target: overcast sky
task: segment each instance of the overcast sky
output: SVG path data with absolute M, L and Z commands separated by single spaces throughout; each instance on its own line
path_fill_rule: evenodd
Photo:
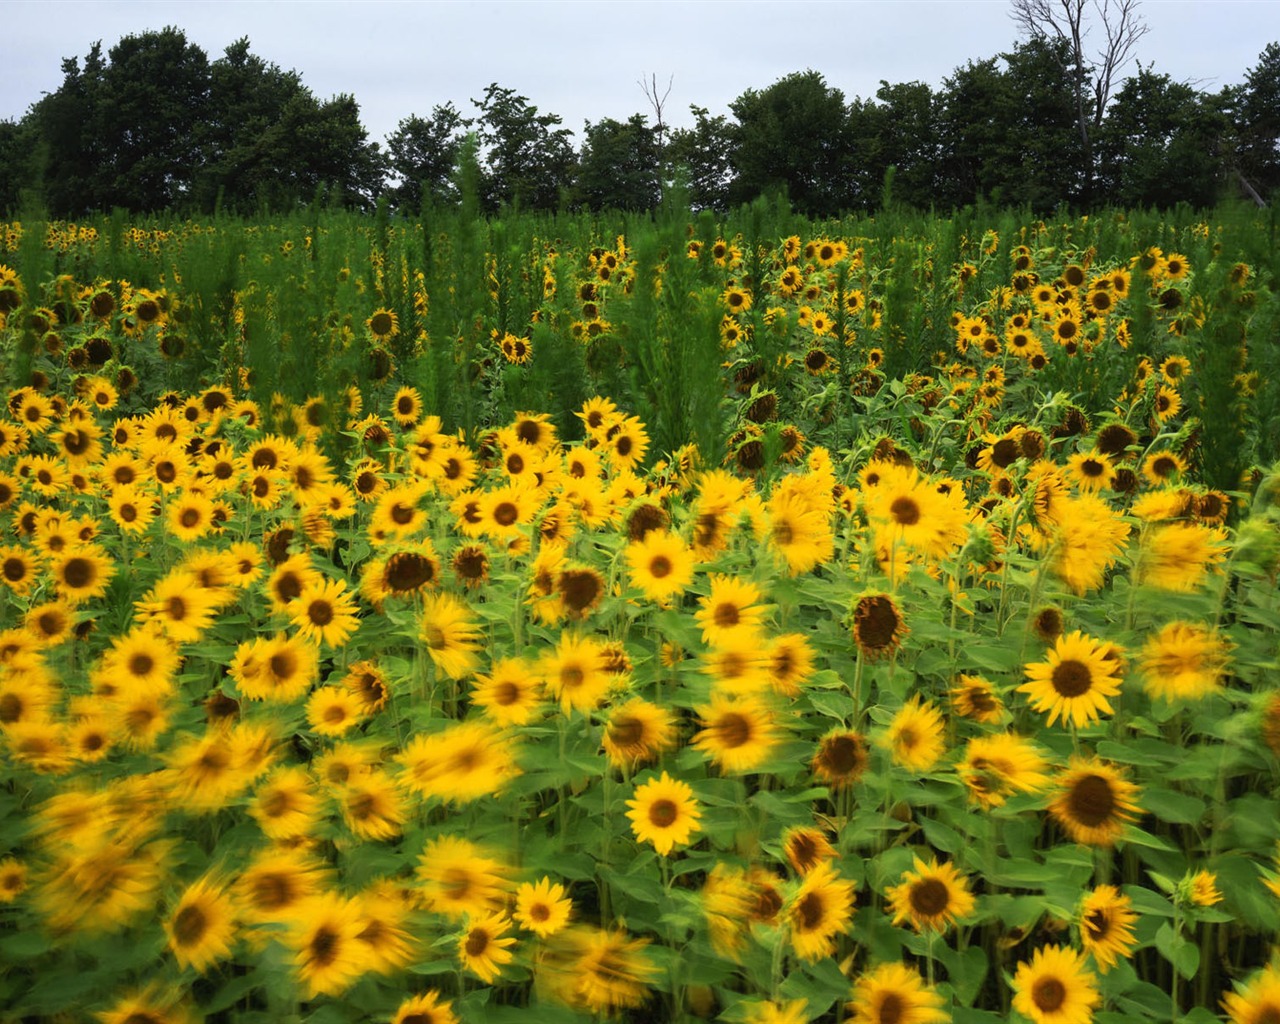
M 315 95 L 354 94 L 371 138 L 381 142 L 407 114 L 427 115 L 434 106 L 450 100 L 468 117 L 489 82 L 511 88 L 579 134 L 585 120 L 620 119 L 649 110 L 637 80 L 656 74 L 660 91 L 671 81 L 666 120 L 671 125 L 687 124 L 690 103 L 720 114 L 747 88 L 762 89 L 790 72 L 815 69 L 848 98 L 873 96 L 880 82 L 922 81 L 936 87 L 958 66 L 1008 50 L 1018 39 L 1006 0 L 866 0 L 862 2 L 597 0 L 500 2 L 438 0 L 301 0 L 200 2 L 196 0 L 0 0 L 0 119 L 20 117 L 44 93 L 58 89 L 62 57 L 82 56 L 97 39 L 106 52 L 124 35 L 175 24 L 213 60 L 238 37 L 249 36 L 252 52 L 286 69 L 296 69 Z M 1210 90 L 1241 81 L 1268 42 L 1280 41 L 1280 0 L 1145 0 L 1140 9 L 1151 29 L 1139 45 L 1138 59 L 1165 74 Z

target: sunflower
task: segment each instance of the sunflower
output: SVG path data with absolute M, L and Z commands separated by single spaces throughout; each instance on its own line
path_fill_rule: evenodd
M 168 784 L 175 802 L 189 813 L 204 814 L 220 810 L 252 784 L 256 773 L 237 753 L 232 744 L 230 734 L 222 729 L 215 728 L 201 736 L 187 737 L 174 745 L 165 757 L 168 767 Z
M 1074 499 L 1061 499 L 1058 504 L 1059 525 L 1054 532 L 1050 558 L 1050 568 L 1078 595 L 1101 586 L 1105 580 L 1105 574 L 1120 558 L 1131 529 L 1105 502 L 1093 495 L 1085 493 Z
M 169 692 L 182 659 L 175 647 L 154 630 L 136 628 L 113 639 L 110 647 L 101 660 L 97 678 L 108 680 L 119 689 L 131 693 L 147 692 L 161 694 Z
M 650 442 L 649 436 L 642 421 L 633 415 L 621 419 L 605 431 L 605 446 L 615 470 L 627 471 L 636 469 L 643 461 Z
M 704 641 L 713 647 L 737 646 L 739 642 L 753 643 L 768 607 L 760 603 L 763 596 L 759 588 L 750 582 L 719 574 L 710 576 L 710 593 L 699 601 L 700 607 L 693 617 L 701 627 Z
M 1228 550 L 1225 532 L 1220 528 L 1193 522 L 1162 523 L 1145 532 L 1138 559 L 1137 573 L 1140 583 L 1162 590 L 1181 593 L 1193 593 L 1200 589 L 1209 573 L 1217 571 Z
M 1036 747 L 1028 740 L 1014 734 L 995 734 L 987 736 L 976 737 L 968 742 L 963 759 L 957 766 L 957 771 L 971 798 L 985 809 L 1003 805 L 1010 795 L 1020 792 L 1036 792 L 1048 785 L 1047 763 Z
M 94 544 L 84 544 L 68 548 L 49 560 L 48 571 L 60 596 L 72 604 L 78 604 L 89 599 L 102 596 L 117 567 L 102 548 Z
M 325 893 L 309 898 L 298 906 L 284 941 L 293 951 L 299 979 L 306 985 L 309 999 L 320 995 L 339 996 L 372 966 L 368 949 L 358 938 L 363 926 L 357 902 L 332 893 Z
M 1116 477 L 1116 470 L 1107 456 L 1095 450 L 1090 452 L 1078 452 L 1068 459 L 1067 470 L 1080 491 L 1092 493 L 1112 486 Z
M 650 940 L 633 938 L 624 932 L 582 927 L 566 929 L 557 937 L 556 948 L 547 965 L 553 973 L 550 985 L 572 1005 L 599 1016 L 614 1017 L 621 1010 L 639 1007 L 648 996 L 648 982 L 659 970 L 642 952 Z
M 633 698 L 611 711 L 604 729 L 602 744 L 606 755 L 612 765 L 630 771 L 640 764 L 650 761 L 675 744 L 675 723 L 670 711 L 639 698 Z
M 1099 720 L 1101 713 L 1112 714 L 1113 710 L 1108 698 L 1118 695 L 1121 683 L 1116 662 L 1106 656 L 1109 645 L 1093 639 L 1077 630 L 1056 640 L 1045 661 L 1027 666 L 1025 670 L 1029 681 L 1018 687 L 1018 692 L 1026 692 L 1035 710 L 1048 713 L 1048 724 L 1053 725 L 1059 718 L 1077 727 L 1083 727 Z
M 308 899 L 319 894 L 329 881 L 327 868 L 303 850 L 272 847 L 258 853 L 234 883 L 233 894 L 240 919 L 252 924 L 287 922 L 295 917 L 299 906 Z
M 1016 1010 L 1037 1024 L 1087 1024 L 1092 1020 L 1093 1009 L 1102 1002 L 1095 985 L 1095 975 L 1085 969 L 1083 955 L 1075 950 L 1058 946 L 1043 946 L 1036 951 L 1031 961 L 1020 963 L 1011 984 L 1015 993 L 1012 1003 Z
M 745 697 L 734 700 L 713 693 L 710 704 L 696 709 L 704 727 L 693 737 L 692 746 L 702 751 L 725 773 L 756 771 L 765 765 L 782 738 L 773 713 L 763 701 L 754 697 Z
M 248 811 L 267 837 L 274 840 L 282 841 L 307 835 L 319 819 L 322 808 L 321 798 L 315 791 L 314 782 L 301 766 L 289 766 L 276 769 L 257 789 Z
M 187 490 L 169 505 L 166 521 L 170 535 L 185 543 L 200 539 L 212 529 L 213 503 L 207 496 Z
M 692 833 L 702 829 L 698 821 L 701 813 L 691 787 L 681 780 L 673 779 L 664 771 L 659 778 L 649 780 L 636 788 L 634 799 L 626 801 L 629 810 L 626 816 L 632 821 L 632 830 L 638 842 L 652 842 L 656 851 L 663 856 L 669 855 L 676 844 L 688 844 Z
M 515 900 L 514 920 L 524 928 L 543 938 L 553 935 L 566 926 L 572 912 L 572 904 L 563 885 L 552 882 L 549 877 L 544 877 L 536 883 L 522 883 L 517 890 Z
M 473 618 L 469 606 L 460 599 L 449 594 L 429 594 L 423 600 L 421 620 L 421 637 L 433 662 L 440 671 L 452 679 L 460 679 L 472 671 L 478 662 L 480 628 Z
M 442 999 L 438 990 L 432 989 L 426 992 L 409 998 L 402 1002 L 391 1019 L 391 1024 L 458 1024 L 458 1019 L 452 1009 L 452 1002 Z
M 908 921 L 919 933 L 928 930 L 941 932 L 971 914 L 976 902 L 968 887 L 967 879 L 950 863 L 939 864 L 933 857 L 928 864 L 918 857 L 913 857 L 914 870 L 905 872 L 899 885 L 887 887 L 886 891 L 895 926 Z
M 1237 984 L 1237 991 L 1224 994 L 1220 1003 L 1234 1024 L 1267 1024 L 1280 1019 L 1280 967 L 1269 965 L 1251 976 L 1245 984 Z
M 956 684 L 949 692 L 951 708 L 956 715 L 984 724 L 996 724 L 1003 718 L 1005 710 L 1004 704 L 990 682 L 981 676 L 961 675 L 956 679 Z
M 458 942 L 458 956 L 464 966 L 488 984 L 492 984 L 499 978 L 503 965 L 511 962 L 515 955 L 509 949 L 516 941 L 515 937 L 506 935 L 512 923 L 505 913 L 499 912 L 468 922 Z
M 180 967 L 191 967 L 203 975 L 213 963 L 230 955 L 236 931 L 234 906 L 221 881 L 207 874 L 187 888 L 163 923 L 168 945 Z
M 852 617 L 852 634 L 860 654 L 872 660 L 888 656 L 897 650 L 908 631 L 899 608 L 892 596 L 885 594 L 868 594 L 859 598 L 854 607 Z
M 1131 910 L 1131 899 L 1113 886 L 1103 885 L 1093 890 L 1081 903 L 1078 924 L 1081 942 L 1085 952 L 1090 953 L 1102 973 L 1107 973 L 1121 957 L 1129 957 L 1137 943 L 1133 928 L 1139 916 Z
M 383 975 L 394 975 L 418 959 L 418 939 L 411 929 L 409 919 L 412 908 L 412 893 L 390 879 L 379 879 L 355 897 L 361 925 L 357 938 L 367 953 L 369 969 Z
M 815 654 L 806 636 L 800 633 L 789 633 L 776 636 L 768 641 L 763 651 L 769 682 L 774 691 L 780 695 L 793 698 L 799 695 L 802 686 L 813 675 L 815 664 Z
M 852 1001 L 846 1005 L 851 1014 L 850 1024 L 942 1024 L 950 1018 L 943 1008 L 944 998 L 926 986 L 918 971 L 901 963 L 885 963 L 859 977 L 854 985 Z
M 453 919 L 492 913 L 505 903 L 509 886 L 507 866 L 489 854 L 488 850 L 466 839 L 445 835 L 427 842 L 418 862 L 416 873 L 424 900 L 429 909 Z
M 805 875 L 821 864 L 834 859 L 837 855 L 837 851 L 830 843 L 823 831 L 816 828 L 805 826 L 796 826 L 786 830 L 782 837 L 782 850 L 785 857 L 797 874 Z
M 780 485 L 776 487 L 765 509 L 764 534 L 773 550 L 780 554 L 790 575 L 795 576 L 807 572 L 830 560 L 834 552 L 834 540 L 830 520 L 830 506 L 819 504 L 812 496 L 795 489 L 789 490 Z
M 683 540 L 664 529 L 652 529 L 645 532 L 642 538 L 629 544 L 625 553 L 632 585 L 642 591 L 647 599 L 662 605 L 670 604 L 671 599 L 684 592 L 694 576 L 695 557 Z
M 811 764 L 815 776 L 833 791 L 844 789 L 856 783 L 868 768 L 870 759 L 864 738 L 858 733 L 838 728 L 828 733 L 820 740 Z
M 945 750 L 944 723 L 941 714 L 935 706 L 916 694 L 895 715 L 881 739 L 881 744 L 890 750 L 893 762 L 915 773 L 927 772 L 935 766 Z
M 306 694 L 318 675 L 319 657 L 316 647 L 298 638 L 278 634 L 273 637 L 261 637 L 240 643 L 233 657 L 227 672 L 236 683 L 240 695 L 251 700 L 268 701 L 279 704 L 290 703 Z
M 217 610 L 216 598 L 200 587 L 198 577 L 181 569 L 172 571 L 158 582 L 135 606 L 143 622 L 154 624 L 172 643 L 181 644 L 198 640 L 212 623 Z
M 348 778 L 340 794 L 339 805 L 344 822 L 350 831 L 360 839 L 370 841 L 389 841 L 398 837 L 408 816 L 405 800 L 396 780 L 383 771 L 374 769 L 365 771 Z
M 433 735 L 417 734 L 396 759 L 403 767 L 401 781 L 404 786 L 424 799 L 438 798 L 461 805 L 499 793 L 508 782 L 521 773 L 513 759 L 518 747 L 490 723 L 475 720 L 451 724 Z
M 1194 623 L 1174 622 L 1168 624 L 1148 640 L 1140 656 L 1140 668 L 1144 676 L 1145 688 L 1150 695 L 1167 701 L 1200 699 L 1218 690 L 1229 661 L 1230 644 L 1215 631 Z
M 27 593 L 35 583 L 39 574 L 39 561 L 33 553 L 21 545 L 0 545 L 0 581 L 16 594 L 21 596 Z
M 847 929 L 853 917 L 855 884 L 840 877 L 830 863 L 823 863 L 814 868 L 804 879 L 784 909 L 784 913 L 793 948 L 799 958 L 812 962 L 830 956 L 836 948 L 835 937 Z
M 24 616 L 24 629 L 44 648 L 55 647 L 67 639 L 75 626 L 74 608 L 68 603 L 63 601 L 51 601 L 37 605 L 29 609 Z
M 1171 387 L 1161 384 L 1158 388 L 1156 393 L 1154 414 L 1158 423 L 1162 425 L 1167 423 L 1178 415 L 1182 408 L 1182 400 L 1178 392 Z
M 1122 771 L 1095 758 L 1084 759 L 1073 756 L 1068 768 L 1056 781 L 1057 794 L 1049 806 L 1050 813 L 1074 841 L 1087 845 L 1110 847 L 1123 834 L 1125 825 L 1134 819 L 1138 808 L 1134 801 L 1139 788 L 1126 779 Z
M 13 903 L 27 888 L 28 871 L 26 864 L 12 857 L 0 858 L 0 904 Z
M 587 713 L 599 706 L 609 691 L 612 681 L 607 672 L 602 645 L 592 637 L 563 632 L 554 652 L 543 656 L 539 663 L 539 671 L 549 691 L 560 703 L 565 715 L 574 709 Z
M 399 318 L 394 311 L 384 308 L 379 308 L 373 312 L 365 322 L 367 328 L 370 334 L 376 341 L 381 342 L 396 336 L 399 331 Z
M 336 648 L 343 646 L 359 625 L 356 605 L 344 581 L 318 578 L 303 588 L 297 599 L 289 607 L 291 622 L 298 627 L 298 637 L 316 644 L 324 643 Z
M 307 720 L 313 732 L 322 736 L 342 736 L 357 724 L 364 708 L 360 698 L 349 690 L 338 686 L 324 686 L 315 690 L 308 699 L 306 707 Z
M 1193 873 L 1189 872 L 1179 884 L 1177 895 L 1181 902 L 1197 907 L 1210 907 L 1222 902 L 1223 896 L 1217 885 L 1217 878 L 1213 872 L 1203 869 Z
M 111 1009 L 93 1014 L 100 1024 L 191 1024 L 194 1018 L 184 1003 L 181 989 L 176 986 L 166 986 L 153 982 L 144 987 L 116 1000 Z
M 807 1024 L 810 1019 L 807 999 L 796 999 L 784 1002 L 768 1000 L 743 1000 L 738 1006 L 745 1008 L 744 1024 Z

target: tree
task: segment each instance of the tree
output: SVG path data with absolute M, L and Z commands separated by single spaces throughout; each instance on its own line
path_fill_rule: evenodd
M 424 197 L 434 204 L 451 205 L 457 201 L 457 190 L 454 178 L 454 171 L 464 131 L 472 122 L 464 118 L 451 102 L 433 107 L 430 117 L 425 118 L 414 115 L 401 120 L 395 133 L 388 138 L 389 168 L 398 181 L 388 192 L 389 201 L 397 209 L 416 212 L 422 207 Z
M 98 206 L 121 206 L 133 210 L 158 210 L 171 207 L 188 197 L 195 167 L 199 166 L 200 154 L 194 130 L 208 115 L 209 67 L 206 54 L 175 27 L 168 28 L 125 37 L 110 50 L 93 112 L 103 150 L 100 172 L 106 193 L 99 197 Z
M 850 195 L 846 180 L 850 162 L 848 112 L 842 91 L 828 86 L 821 74 L 813 70 L 789 74 L 762 91 L 749 89 L 729 104 L 735 119 L 732 158 L 737 173 L 730 198 L 744 203 L 768 191 L 785 189 L 793 208 L 813 216 L 837 216 L 849 203 Z
M 525 97 L 492 82 L 481 100 L 472 100 L 481 113 L 476 122 L 479 140 L 485 151 L 485 202 L 489 211 L 513 203 L 527 209 L 550 210 L 559 206 L 561 196 L 572 186 L 575 158 L 569 130 L 561 127 L 561 117 L 551 114 L 542 115 Z
M 893 199 L 909 206 L 926 209 L 939 201 L 940 157 L 940 99 L 927 84 L 916 82 L 892 85 L 882 80 L 874 101 L 855 100 L 850 106 L 850 141 L 856 157 L 848 181 L 853 205 L 863 209 L 877 209 L 883 198 L 883 187 L 889 168 L 894 167 Z
M 942 179 L 939 184 L 939 205 L 961 206 L 983 199 L 1000 204 L 1028 205 L 1040 211 L 1051 210 L 1061 203 L 1075 201 L 1083 194 L 1083 160 L 1076 132 L 1068 78 L 1062 62 L 1062 41 L 1038 39 L 1025 42 L 1009 53 L 980 62 L 970 62 L 945 80 L 941 96 L 940 128 Z
M 1127 79 L 1120 88 L 1098 135 L 1099 183 L 1110 203 L 1129 207 L 1150 206 L 1168 208 L 1184 201 L 1201 207 L 1214 204 L 1220 189 L 1220 139 L 1227 133 L 1228 123 L 1211 98 L 1204 96 L 1189 85 L 1173 81 L 1171 77 L 1140 66 L 1137 74 Z
M 221 195 L 223 208 L 242 213 L 255 212 L 264 205 L 290 203 L 299 199 L 289 184 L 289 170 L 279 165 L 264 148 L 263 141 L 291 101 L 300 98 L 305 104 L 308 93 L 296 71 L 286 71 L 249 52 L 250 41 L 244 37 L 228 46 L 223 56 L 210 65 L 209 117 L 194 127 L 202 161 L 192 188 L 196 207 L 211 210 Z
M 1258 64 L 1247 72 L 1244 85 L 1232 93 L 1237 141 L 1237 151 L 1240 171 L 1253 188 L 1263 195 L 1274 194 L 1280 189 L 1280 43 L 1272 42 L 1260 54 Z
M 690 110 L 694 118 L 694 127 L 687 129 L 677 129 L 672 132 L 667 148 L 668 164 L 675 179 L 687 188 L 689 202 L 694 210 L 710 209 L 723 210 L 727 208 L 733 176 L 731 157 L 734 140 L 733 132 L 725 115 L 711 116 L 706 108 L 691 104 Z
M 655 208 L 660 198 L 660 152 L 657 129 L 648 125 L 646 116 L 636 113 L 624 123 L 609 119 L 585 124 L 585 137 L 579 160 L 576 193 L 581 203 L 592 210 L 619 209 L 638 211 Z
M 1012 0 L 1011 16 L 1022 31 L 1032 39 L 1059 39 L 1067 45 L 1063 52 L 1070 77 L 1076 124 L 1083 152 L 1086 198 L 1090 192 L 1094 166 L 1094 140 L 1110 101 L 1113 88 L 1126 64 L 1134 57 L 1136 46 L 1149 29 L 1137 11 L 1139 0 Z M 1091 55 L 1088 51 L 1088 37 L 1095 27 L 1100 27 L 1103 41 Z
M 77 58 L 65 58 L 61 65 L 63 82 L 55 92 L 47 94 L 32 107 L 22 124 L 30 126 L 36 141 L 34 159 L 44 201 L 53 216 L 74 217 L 106 206 L 107 143 L 100 118 L 106 62 L 102 55 L 101 42 L 95 42 L 85 57 L 83 69 Z

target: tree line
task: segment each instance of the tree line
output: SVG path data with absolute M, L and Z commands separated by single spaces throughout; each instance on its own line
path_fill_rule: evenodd
M 61 86 L 34 103 L 20 120 L 0 121 L 0 210 L 15 212 L 32 197 L 54 216 L 69 218 L 116 207 L 135 212 L 280 212 L 313 202 L 367 209 L 382 199 L 402 213 L 458 204 L 465 180 L 485 213 L 515 204 L 525 210 L 654 208 L 667 190 L 678 188 L 694 208 L 726 209 L 765 194 L 784 193 L 795 210 L 818 217 L 895 205 L 946 210 L 985 201 L 1049 211 L 1064 203 L 1078 208 L 1207 205 L 1243 193 L 1260 202 L 1280 192 L 1280 42 L 1267 45 L 1241 84 L 1210 92 L 1143 66 L 1115 86 L 1112 67 L 1091 65 L 1068 35 L 1034 32 L 1007 53 L 961 65 L 936 89 L 922 82 L 882 83 L 873 98 L 848 98 L 814 70 L 795 72 L 760 90 L 747 89 L 720 115 L 694 104 L 689 127 L 665 126 L 661 99 L 645 90 L 653 112 L 587 122 L 579 146 L 558 115 L 542 112 L 525 96 L 494 82 L 466 113 L 451 101 L 404 118 L 383 145 L 369 138 L 351 94 L 320 100 L 298 75 L 261 58 L 241 38 L 212 61 L 176 27 L 124 37 L 104 55 L 100 42 L 82 59 L 63 60 Z

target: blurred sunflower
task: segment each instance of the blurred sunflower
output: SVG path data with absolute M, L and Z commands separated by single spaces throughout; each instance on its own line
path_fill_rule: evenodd
M 1195 623 L 1171 622 L 1148 639 L 1140 655 L 1139 666 L 1144 678 L 1145 689 L 1152 696 L 1167 701 L 1200 699 L 1216 691 L 1219 687 L 1230 660 L 1231 645 L 1215 631 Z
M 911 771 L 920 773 L 929 771 L 936 765 L 945 750 L 944 725 L 941 714 L 933 704 L 915 695 L 894 716 L 881 740 L 882 745 L 888 748 L 895 763 Z
M 836 948 L 835 937 L 848 929 L 853 916 L 855 883 L 842 879 L 829 863 L 822 863 L 806 875 L 784 910 L 792 947 L 799 958 L 811 962 L 830 956 Z
M 944 998 L 931 988 L 926 987 L 925 982 L 916 969 L 897 962 L 888 962 L 861 975 L 854 984 L 852 1001 L 847 1004 L 850 1024 L 944 1024 L 950 1017 L 943 1008 Z
M 516 941 L 515 937 L 506 934 L 511 926 L 511 921 L 504 912 L 499 912 L 468 922 L 458 942 L 458 955 L 462 965 L 488 984 L 493 984 L 500 976 L 503 967 L 514 959 L 514 955 L 509 949 Z
M 1081 944 L 1086 952 L 1091 954 L 1100 971 L 1105 974 L 1122 958 L 1131 956 L 1138 941 L 1132 928 L 1138 922 L 1138 915 L 1131 910 L 1131 899 L 1113 886 L 1101 885 L 1090 892 L 1081 903 L 1078 922 Z
M 705 753 L 723 772 L 730 773 L 756 771 L 764 765 L 783 737 L 770 708 L 757 697 L 747 697 L 731 700 L 713 693 L 710 704 L 696 709 L 704 727 L 694 736 L 691 746 Z
M 1139 788 L 1127 780 L 1120 770 L 1095 758 L 1084 759 L 1073 757 L 1067 770 L 1055 780 L 1057 792 L 1049 807 L 1050 813 L 1073 841 L 1087 845 L 1109 847 L 1123 834 L 1125 825 L 1135 818 L 1138 807 L 1135 801 Z
M 230 956 L 236 932 L 235 910 L 223 882 L 214 876 L 206 875 L 187 887 L 164 921 L 164 929 L 168 939 L 168 947 L 180 967 L 192 967 L 197 973 L 204 974 L 216 961 Z
M 675 722 L 670 711 L 639 698 L 633 698 L 611 711 L 605 725 L 602 741 L 604 751 L 611 764 L 626 771 L 634 771 L 638 765 L 652 760 L 675 744 Z

